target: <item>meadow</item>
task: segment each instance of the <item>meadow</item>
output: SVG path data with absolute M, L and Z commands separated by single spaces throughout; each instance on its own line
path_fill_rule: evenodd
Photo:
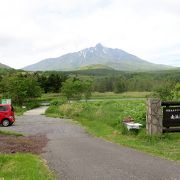
M 145 98 L 151 95 L 153 93 L 151 92 L 125 92 L 121 93 L 107 92 L 103 93 L 97 92 L 93 92 L 91 98 L 92 99 L 115 99 L 130 98 Z
M 98 137 L 133 148 L 167 159 L 175 160 L 176 161 L 180 161 L 180 133 L 173 133 L 163 134 L 160 136 L 150 136 L 146 134 L 146 130 L 145 126 L 146 122 L 146 100 L 140 99 L 120 99 L 116 100 L 103 100 L 84 102 L 78 102 L 74 101 L 70 103 L 57 104 L 50 106 L 46 113 L 47 116 L 69 118 L 82 125 L 91 134 Z M 133 118 L 135 122 L 141 123 L 144 126 L 138 131 L 128 131 L 123 125 L 122 120 L 128 117 Z

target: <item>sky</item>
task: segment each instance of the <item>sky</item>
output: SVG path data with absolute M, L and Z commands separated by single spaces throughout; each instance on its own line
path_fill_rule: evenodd
M 99 43 L 107 47 L 121 49 L 137 56 L 143 59 L 154 63 L 171 65 L 180 67 L 180 0 L 104 0 L 18 0 L 0 0 L 0 63 L 8 65 L 14 68 L 21 68 L 47 58 L 58 57 L 64 54 L 81 50 L 85 48 L 92 47 Z

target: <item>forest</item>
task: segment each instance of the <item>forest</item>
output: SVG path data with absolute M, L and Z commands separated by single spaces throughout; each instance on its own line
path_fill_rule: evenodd
M 70 84 L 75 84 L 76 92 L 69 92 L 75 94 L 74 97 L 81 96 L 78 92 L 82 92 L 86 96 L 89 98 L 91 92 L 102 92 L 100 93 L 109 92 L 119 93 L 126 92 L 151 92 L 157 95 L 158 93 L 161 98 L 166 98 L 173 99 L 172 93 L 176 88 L 176 92 L 179 92 L 180 76 L 180 68 L 176 68 L 178 69 L 173 70 L 149 72 L 124 72 L 112 70 L 104 69 L 72 71 L 70 72 L 48 71 L 42 72 L 41 71 L 35 72 L 29 72 L 21 70 L 17 70 L 11 69 L 7 70 L 1 69 L 0 72 L 0 92 L 1 96 L 6 97 L 12 96 L 15 102 L 19 104 L 23 104 L 24 99 L 29 100 L 33 98 L 39 97 L 42 93 L 61 93 L 66 82 L 67 89 L 74 89 Z M 69 86 L 67 85 L 69 82 Z

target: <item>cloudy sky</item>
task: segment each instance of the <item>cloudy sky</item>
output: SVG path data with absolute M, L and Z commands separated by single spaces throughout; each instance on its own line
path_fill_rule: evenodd
M 147 1 L 143 0 L 0 0 L 0 62 L 15 68 L 21 68 L 25 66 L 39 61 L 46 58 L 60 56 L 66 53 L 77 51 L 85 48 L 95 46 L 98 42 L 108 47 L 123 49 L 124 50 L 146 60 L 156 63 L 180 66 L 180 0 L 151 0 Z

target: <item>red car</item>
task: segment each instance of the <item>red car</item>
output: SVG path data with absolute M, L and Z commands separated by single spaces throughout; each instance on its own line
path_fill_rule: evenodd
M 14 113 L 13 106 L 9 104 L 0 104 L 0 124 L 1 124 L 6 127 L 11 125 L 15 122 L 15 118 Z

